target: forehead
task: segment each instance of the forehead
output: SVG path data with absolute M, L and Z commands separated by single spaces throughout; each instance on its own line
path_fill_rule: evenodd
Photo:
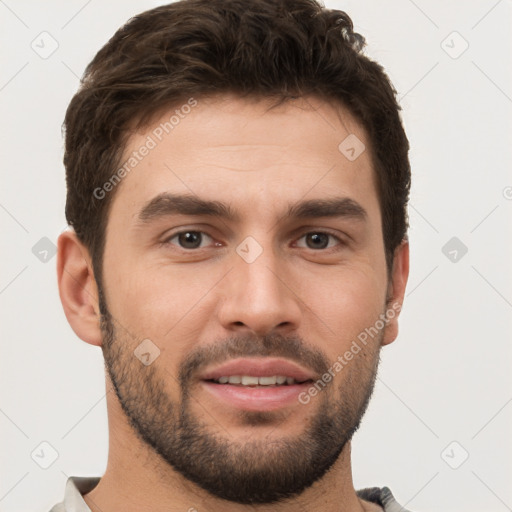
M 111 215 L 129 212 L 133 222 L 147 201 L 165 192 L 180 194 L 188 193 L 206 199 L 224 200 L 233 205 L 233 210 L 264 207 L 278 215 L 281 202 L 287 207 L 302 198 L 325 198 L 331 196 L 357 196 L 367 204 L 367 209 L 372 210 L 378 201 L 369 141 L 363 128 L 345 108 L 314 96 L 286 102 L 276 107 L 271 99 L 244 99 L 227 94 L 205 99 L 189 99 L 154 118 L 149 125 L 129 137 L 121 164 L 125 171 L 116 191 Z M 262 214 L 261 208 L 252 212 Z

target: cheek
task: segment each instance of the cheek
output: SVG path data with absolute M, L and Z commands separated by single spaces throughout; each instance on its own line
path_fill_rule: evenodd
M 313 285 L 305 281 L 302 296 L 306 297 L 305 303 L 318 318 L 327 328 L 321 330 L 332 338 L 332 345 L 342 348 L 356 338 L 359 333 L 374 323 L 382 312 L 385 292 L 384 282 L 376 276 L 375 271 L 369 266 L 354 265 L 346 266 L 319 278 L 318 274 L 312 281 Z
M 112 314 L 129 329 L 134 336 L 151 339 L 163 347 L 170 338 L 182 340 L 184 328 L 187 333 L 201 325 L 201 317 L 210 318 L 204 308 L 206 303 L 205 294 L 213 289 L 222 276 L 224 272 L 209 270 L 198 271 L 193 265 L 172 267 L 169 263 L 161 262 L 143 266 L 139 261 L 126 261 L 110 273 L 108 286 L 110 291 L 109 304 Z

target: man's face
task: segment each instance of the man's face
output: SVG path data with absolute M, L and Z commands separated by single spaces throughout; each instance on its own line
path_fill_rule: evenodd
M 172 111 L 129 140 L 125 157 L 148 143 L 148 136 L 156 143 L 120 183 L 109 214 L 103 268 L 103 291 L 108 312 L 103 321 L 104 353 L 110 377 L 124 411 L 138 436 L 175 470 L 216 496 L 243 503 L 268 503 L 298 494 L 327 472 L 357 428 L 371 394 L 385 331 L 381 329 L 349 360 L 343 357 L 355 340 L 385 312 L 388 287 L 378 198 L 367 138 L 362 128 L 343 110 L 341 123 L 332 106 L 318 99 L 298 100 L 267 112 L 268 104 L 226 96 L 199 102 L 168 134 L 161 135 L 160 123 L 168 121 Z M 355 160 L 347 158 L 337 147 L 352 133 L 368 148 Z M 325 379 L 314 397 L 307 390 L 330 369 L 333 379 Z M 225 206 L 214 215 L 197 201 L 214 201 Z M 161 194 L 186 196 L 185 200 L 165 200 Z M 336 207 L 327 208 L 327 201 L 340 201 Z

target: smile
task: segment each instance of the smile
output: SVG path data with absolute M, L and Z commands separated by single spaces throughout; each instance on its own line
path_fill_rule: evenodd
M 231 376 L 223 376 L 217 379 L 211 381 L 220 384 L 228 384 L 242 386 L 283 386 L 306 382 L 306 381 L 299 382 L 292 377 L 282 376 L 259 376 L 261 377 L 246 375 L 235 375 Z

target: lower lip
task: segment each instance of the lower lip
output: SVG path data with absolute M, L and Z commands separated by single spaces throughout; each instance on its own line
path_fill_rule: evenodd
M 234 407 L 248 411 L 270 411 L 279 409 L 294 403 L 298 403 L 298 398 L 299 394 L 307 389 L 310 383 L 294 384 L 290 385 L 261 387 L 240 386 L 225 384 L 220 384 L 209 381 L 201 381 L 206 390 L 218 399 Z

